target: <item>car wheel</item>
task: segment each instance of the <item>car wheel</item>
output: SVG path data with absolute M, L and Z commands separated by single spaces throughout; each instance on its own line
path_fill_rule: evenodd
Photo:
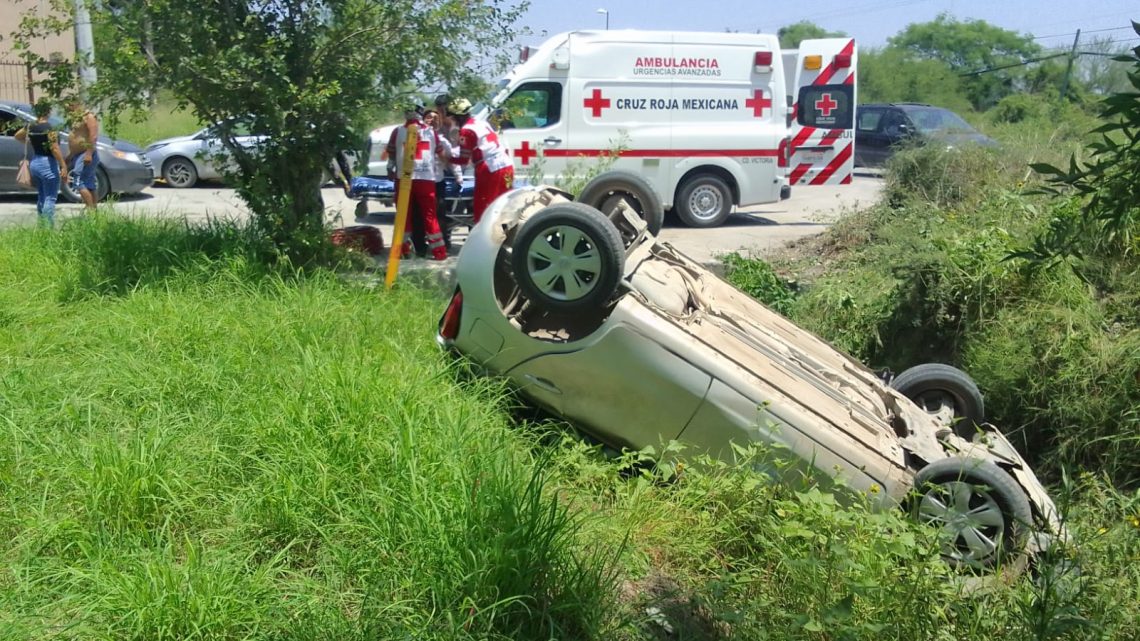
M 948 365 L 936 363 L 928 363 L 912 367 L 904 371 L 891 381 L 890 386 L 930 414 L 938 418 L 963 438 L 972 438 L 977 431 L 977 426 L 984 422 L 984 402 L 983 397 L 975 382 L 964 371 Z
M 719 177 L 711 174 L 702 174 L 689 179 L 679 191 L 675 209 L 683 223 L 689 227 L 704 228 L 720 226 L 730 214 L 733 203 L 732 192 L 727 183 Z
M 79 172 L 71 171 L 68 175 L 68 179 L 67 183 L 61 185 L 61 194 L 66 201 L 73 203 L 82 203 L 83 201 L 80 192 L 80 177 Z M 110 193 L 111 186 L 109 178 L 102 166 L 97 166 L 95 174 L 96 184 L 95 194 L 96 202 L 102 202 Z
M 623 200 L 647 223 L 648 231 L 656 236 L 662 227 L 664 216 L 664 210 L 660 198 L 650 184 L 643 177 L 627 171 L 611 171 L 601 174 L 590 181 L 575 200 L 595 208 L 608 216 L 611 212 L 613 207 Z
M 193 162 L 188 159 L 180 157 L 174 157 L 166 161 L 163 165 L 162 172 L 162 176 L 167 185 L 178 189 L 192 187 L 198 182 L 198 174 Z
M 568 202 L 550 206 L 533 215 L 521 228 L 513 243 L 511 266 L 520 289 L 530 300 L 547 309 L 555 311 L 574 311 L 600 306 L 613 294 L 621 277 L 624 265 L 624 251 L 620 234 L 611 221 L 597 210 L 582 203 Z
M 911 505 L 911 513 L 920 523 L 937 528 L 943 558 L 955 567 L 981 569 L 992 568 L 1005 559 L 1019 556 L 1024 551 L 1026 536 L 1033 517 L 1027 497 L 1012 477 L 992 462 L 972 458 L 956 457 L 937 461 L 919 471 L 915 477 L 916 494 Z

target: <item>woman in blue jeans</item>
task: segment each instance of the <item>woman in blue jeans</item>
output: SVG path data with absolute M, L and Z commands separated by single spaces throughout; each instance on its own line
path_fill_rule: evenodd
M 34 107 L 34 113 L 38 121 L 16 133 L 15 138 L 22 143 L 26 142 L 33 152 L 30 164 L 30 172 L 38 193 L 37 210 L 41 223 L 54 227 L 54 211 L 60 188 L 61 182 L 67 180 L 68 174 L 58 142 L 57 134 L 48 121 L 52 108 L 50 102 L 42 98 Z

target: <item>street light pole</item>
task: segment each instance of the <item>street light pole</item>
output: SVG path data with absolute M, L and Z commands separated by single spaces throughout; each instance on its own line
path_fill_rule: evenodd
M 609 28 L 609 13 L 607 9 L 603 8 L 599 8 L 596 12 L 600 14 L 605 14 L 605 29 L 608 30 Z

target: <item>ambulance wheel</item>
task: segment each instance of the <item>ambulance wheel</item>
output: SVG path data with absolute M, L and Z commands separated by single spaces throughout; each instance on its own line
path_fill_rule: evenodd
M 610 220 L 593 207 L 577 202 L 566 202 L 547 207 L 532 216 L 519 231 L 513 243 L 511 264 L 517 284 L 529 300 L 543 308 L 553 311 L 577 311 L 600 307 L 614 294 L 622 274 L 624 265 L 624 250 L 620 233 Z
M 610 208 L 623 200 L 646 222 L 649 233 L 658 235 L 664 220 L 664 208 L 659 197 L 651 185 L 642 177 L 629 171 L 609 171 L 598 176 L 589 182 L 575 200 L 597 209 L 607 216 L 611 214 Z
M 716 227 L 722 224 L 731 212 L 733 204 L 732 190 L 724 180 L 714 174 L 699 174 L 689 179 L 679 190 L 675 205 L 676 212 L 686 226 L 700 228 Z

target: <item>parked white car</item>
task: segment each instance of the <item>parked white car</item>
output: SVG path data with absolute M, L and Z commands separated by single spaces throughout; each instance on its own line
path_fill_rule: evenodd
M 144 152 L 159 177 L 168 185 L 175 188 L 187 188 L 195 186 L 200 180 L 221 179 L 220 163 L 225 161 L 226 151 L 220 139 L 219 124 L 214 124 L 189 135 L 163 139 L 149 145 Z M 254 148 L 265 137 L 251 134 L 246 123 L 233 120 L 232 127 L 238 144 L 245 148 Z
M 457 261 L 457 288 L 439 324 L 438 342 L 480 365 L 483 371 L 508 378 L 529 401 L 569 421 L 611 446 L 639 449 L 675 440 L 730 461 L 734 445 L 762 444 L 800 463 L 791 473 L 809 473 L 826 482 L 838 479 L 885 509 L 903 508 L 940 531 L 944 556 L 954 565 L 976 568 L 1019 567 L 1063 531 L 1053 502 L 1024 459 L 997 429 L 984 421 L 983 398 L 965 373 L 942 364 L 919 365 L 888 383 L 867 368 L 730 285 L 648 232 L 646 224 L 621 197 L 605 200 L 606 214 L 551 187 L 524 187 L 498 198 L 471 232 Z

